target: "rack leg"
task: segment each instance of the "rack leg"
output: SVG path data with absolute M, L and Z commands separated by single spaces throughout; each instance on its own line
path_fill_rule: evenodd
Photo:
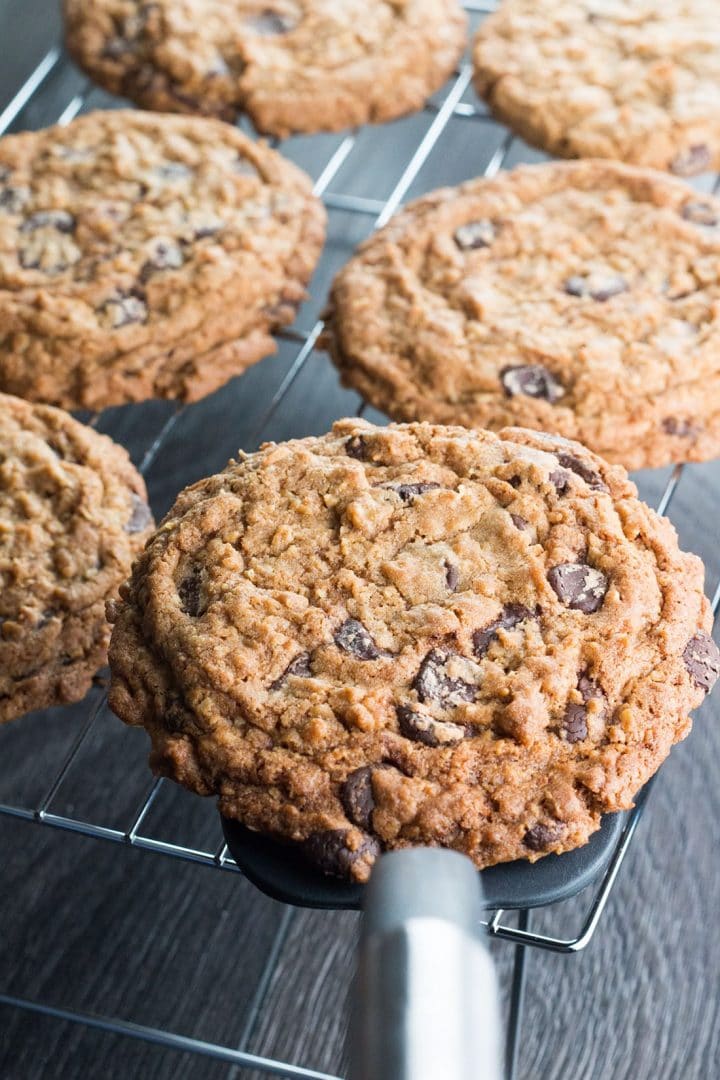
M 516 1080 L 519 1049 L 519 1037 L 523 1007 L 525 986 L 527 955 L 527 947 L 517 943 L 515 950 L 506 1046 L 505 1065 L 506 1080 Z M 530 914 L 528 910 L 519 911 L 518 926 L 520 930 L 529 930 Z

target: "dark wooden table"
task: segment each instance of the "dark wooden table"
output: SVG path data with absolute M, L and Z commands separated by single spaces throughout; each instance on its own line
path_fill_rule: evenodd
M 285 910 L 235 875 L 0 815 L 0 991 L 72 1010 L 115 1016 L 332 1072 L 342 1070 L 343 1001 L 352 964 L 357 916 Z M 675 751 L 662 773 L 593 943 L 579 958 L 531 951 L 519 1075 L 531 1080 L 706 1080 L 720 1075 L 720 967 L 718 838 L 720 834 L 720 694 L 700 711 L 691 738 Z M 166 511 L 179 487 L 222 466 L 239 446 L 250 449 L 262 440 L 324 431 L 335 417 L 357 411 L 358 397 L 340 388 L 326 357 L 313 352 L 298 371 L 298 343 L 285 339 L 276 355 L 178 417 L 146 473 L 156 513 Z M 0 1076 L 5 1080 L 130 1080 L 181 1080 L 255 1075 L 218 1063 L 0 1005 Z M 52 804 L 53 812 L 123 830 L 149 788 L 144 734 L 126 729 L 102 709 Z M 88 717 L 92 702 L 23 719 L 0 730 L 0 803 L 35 808 Z M 385 200 L 433 118 L 425 113 L 381 129 L 363 130 L 331 184 L 331 191 Z M 53 0 L 0 0 L 0 110 L 59 35 L 59 18 Z M 720 466 L 688 466 L 670 508 L 683 544 L 704 556 L 711 591 L 720 577 L 719 531 Z M 505 137 L 504 130 L 488 122 L 453 117 L 408 195 L 482 172 Z M 143 825 L 153 836 L 211 849 L 221 841 L 213 805 L 165 784 Z M 332 274 L 372 226 L 373 217 L 332 210 L 327 252 L 297 324 L 305 332 L 313 326 Z M 139 463 L 173 410 L 167 402 L 105 412 L 97 424 L 126 444 Z M 13 127 L 40 127 L 55 120 L 85 82 L 70 66 L 62 63 Z M 343 138 L 290 139 L 282 149 L 317 177 Z M 573 934 L 588 901 L 581 897 L 535 916 L 536 927 Z M 656 503 L 670 472 L 662 469 L 637 477 L 644 496 Z M 513 949 L 499 941 L 492 945 L 506 990 Z M 506 164 L 540 158 L 514 140 Z M 83 109 L 118 104 L 94 90 Z M 713 178 L 702 177 L 698 186 L 709 190 Z M 286 388 L 271 416 L 269 404 Z

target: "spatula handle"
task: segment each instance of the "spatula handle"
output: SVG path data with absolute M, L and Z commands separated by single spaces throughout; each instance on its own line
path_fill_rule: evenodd
M 469 859 L 454 852 L 437 849 L 414 849 L 386 854 L 378 861 L 366 892 L 365 911 L 359 953 L 358 969 L 353 989 L 348 1050 L 350 1062 L 349 1080 L 501 1080 L 501 1025 L 495 970 L 480 931 L 481 897 L 480 877 Z

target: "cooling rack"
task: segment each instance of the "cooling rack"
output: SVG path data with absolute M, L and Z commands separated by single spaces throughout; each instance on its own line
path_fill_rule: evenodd
M 335 417 L 356 412 L 382 422 L 382 416 L 363 406 L 356 394 L 341 389 L 329 362 L 314 351 L 322 325 L 319 315 L 331 276 L 361 239 L 385 223 L 408 197 L 479 174 L 493 176 L 504 166 L 543 158 L 494 121 L 471 91 L 471 66 L 466 61 L 423 111 L 396 124 L 335 136 L 302 137 L 283 144 L 282 151 L 309 171 L 329 213 L 328 243 L 313 286 L 313 298 L 301 311 L 295 326 L 280 333 L 278 355 L 256 366 L 206 401 L 187 408 L 156 401 L 81 418 L 125 444 L 146 478 L 156 514 L 164 513 L 181 486 L 221 467 L 238 446 L 252 450 L 262 441 L 325 430 Z M 214 830 L 201 826 L 196 836 L 171 839 L 157 827 L 157 811 L 170 785 L 160 778 L 148 784 L 139 752 L 135 802 L 123 807 L 122 819 L 108 823 L 92 797 L 67 802 L 62 794 L 69 777 L 92 786 L 82 762 L 107 717 L 106 695 L 100 684 L 73 713 L 74 723 L 68 725 L 68 742 L 40 792 L 20 792 L 0 803 L 0 815 L 198 864 L 214 872 L 241 874 L 225 844 L 215 815 Z M 515 944 L 508 1022 L 507 1078 L 515 1077 L 527 950 L 529 946 L 566 954 L 583 951 L 595 935 L 651 791 L 652 782 L 641 792 L 634 810 L 628 814 L 605 872 L 584 894 L 585 909 L 579 923 L 558 934 L 532 930 L 529 911 L 495 911 L 484 925 L 489 936 Z M 47 52 L 0 113 L 0 133 L 67 122 L 84 110 L 118 104 L 83 80 L 58 44 Z M 310 1080 L 337 1080 L 328 1073 L 116 1018 L 87 1014 L 0 992 L 0 1003 L 220 1061 L 242 1069 Z M 666 472 L 657 471 L 646 487 L 661 514 L 669 511 L 684 472 L 683 465 Z M 281 919 L 257 985 L 252 1009 L 259 1012 L 291 920 L 289 910 Z M 495 5 L 466 2 L 474 26 Z M 717 190 L 719 179 L 703 177 L 699 186 Z M 720 602 L 720 581 L 711 600 L 715 612 Z

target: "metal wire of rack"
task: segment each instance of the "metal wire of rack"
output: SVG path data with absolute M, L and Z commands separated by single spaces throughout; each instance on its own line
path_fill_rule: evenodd
M 217 871 L 242 873 L 222 841 L 213 850 L 171 842 L 142 830 L 166 780 L 156 778 L 131 814 L 125 828 L 115 828 L 53 811 L 53 802 L 91 734 L 107 698 L 97 694 L 86 719 L 42 797 L 31 807 L 0 802 L 1 815 L 195 863 Z M 471 83 L 471 65 L 461 64 L 439 104 L 428 103 L 424 110 L 430 119 L 426 129 L 387 198 L 373 198 L 328 190 L 355 148 L 359 132 L 348 133 L 332 151 L 313 188 L 329 210 L 339 210 L 371 219 L 373 228 L 383 227 L 402 203 L 451 121 L 498 126 L 481 105 L 462 101 Z M 578 953 L 587 947 L 597 930 L 654 784 L 652 780 L 641 792 L 626 821 L 606 871 L 594 888 L 580 927 L 561 937 L 531 930 L 529 911 L 518 912 L 517 927 L 507 920 L 504 910 L 495 911 L 484 925 L 489 936 L 511 942 L 516 946 L 509 1013 L 506 1067 L 508 1080 L 515 1076 L 527 946 L 564 954 Z M 226 1046 L 119 1019 L 83 1013 L 0 992 L 0 1004 L 134 1038 L 173 1050 L 195 1053 L 233 1066 L 302 1080 L 339 1080 L 329 1074 Z M 249 443 L 256 446 L 309 359 L 323 326 L 319 318 L 307 332 L 292 328 L 281 331 L 278 337 L 298 349 L 282 380 L 258 414 Z M 0 113 L 0 136 L 12 130 L 50 79 L 70 63 L 61 46 L 51 47 Z M 259 982 L 251 1011 L 258 1012 L 292 917 L 289 908 L 281 921 Z M 180 405 L 163 421 L 146 450 L 138 468 L 146 474 L 187 408 Z M 55 123 L 66 124 L 82 111 L 93 86 L 87 82 L 56 111 Z M 491 178 L 504 166 L 515 140 L 511 132 L 505 132 L 482 172 Z M 657 504 L 658 513 L 667 514 L 683 476 L 683 465 L 674 467 Z M 494 9 L 494 3 L 466 0 L 465 10 L 480 16 Z M 714 614 L 720 605 L 720 580 L 711 599 Z M 86 422 L 97 425 L 99 416 L 89 416 Z

